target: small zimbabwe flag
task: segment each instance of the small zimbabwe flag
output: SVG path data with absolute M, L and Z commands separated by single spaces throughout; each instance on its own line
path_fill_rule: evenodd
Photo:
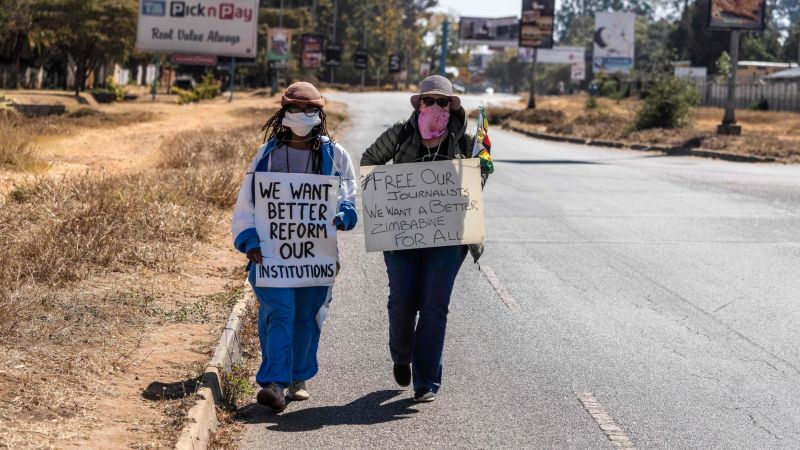
M 481 164 L 482 172 L 490 174 L 493 173 L 493 164 L 491 154 L 491 142 L 488 135 L 488 121 L 484 107 L 479 107 L 477 122 L 478 124 L 473 147 L 472 157 L 479 157 L 481 160 Z

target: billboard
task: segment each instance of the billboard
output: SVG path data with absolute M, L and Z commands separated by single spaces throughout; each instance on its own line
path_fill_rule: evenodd
M 705 82 L 707 78 L 707 67 L 674 67 L 674 73 L 675 77 L 681 79 L 697 80 Z
M 326 48 L 325 57 L 325 61 L 326 65 L 331 66 L 341 66 L 341 59 L 342 49 L 340 45 L 336 44 L 328 44 Z
M 258 0 L 196 0 L 190 1 L 140 0 L 136 47 L 139 51 L 159 53 L 176 53 L 198 55 L 215 55 L 252 58 L 256 56 L 257 50 Z
M 321 65 L 323 54 L 324 36 L 317 34 L 305 34 L 301 36 L 301 67 L 305 69 L 318 69 Z
M 389 57 L 389 64 L 388 62 L 389 69 L 389 73 L 397 73 L 401 72 L 402 68 L 401 59 L 401 55 L 397 54 L 391 54 Z
M 555 0 L 523 0 L 522 5 L 522 19 L 520 20 L 519 47 L 530 48 L 551 48 L 553 45 L 553 38 L 555 7 Z
M 284 28 L 268 28 L 268 46 L 267 57 L 268 61 L 288 61 L 291 54 L 291 42 L 292 30 Z
M 491 47 L 517 47 L 519 43 L 519 20 L 517 17 L 495 18 L 483 18 L 461 17 L 459 31 L 459 39 L 462 44 L 471 45 L 487 45 Z
M 763 30 L 765 27 L 765 16 L 766 0 L 709 0 L 709 27 L 721 29 L 736 29 Z
M 366 69 L 368 66 L 368 51 L 364 48 L 359 47 L 354 50 L 353 57 L 353 64 L 356 69 Z
M 634 67 L 635 43 L 635 23 L 636 15 L 631 13 L 603 12 L 598 12 L 595 16 L 593 67 L 595 72 L 618 73 L 616 72 L 629 73 Z
M 585 49 L 580 47 L 556 46 L 551 49 L 540 49 L 536 50 L 537 62 L 548 64 L 563 64 L 571 66 L 571 81 L 581 81 L 585 79 L 586 75 L 586 70 Z M 533 49 L 525 48 L 519 48 L 519 58 L 521 62 L 530 63 L 533 61 Z

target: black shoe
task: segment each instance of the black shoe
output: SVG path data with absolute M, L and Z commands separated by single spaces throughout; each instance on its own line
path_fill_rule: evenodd
M 393 370 L 394 378 L 398 385 L 405 387 L 409 386 L 411 379 L 411 373 L 410 364 L 395 364 Z
M 271 383 L 266 387 L 261 389 L 257 394 L 257 403 L 270 408 L 276 412 L 282 412 L 286 407 L 284 388 L 283 388 L 275 383 Z

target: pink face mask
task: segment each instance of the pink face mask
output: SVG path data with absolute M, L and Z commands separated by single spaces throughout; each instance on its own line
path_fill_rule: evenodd
M 426 140 L 434 139 L 442 136 L 446 131 L 449 120 L 450 114 L 449 110 L 433 105 L 428 107 L 424 106 L 420 109 L 418 116 L 418 124 L 421 137 Z

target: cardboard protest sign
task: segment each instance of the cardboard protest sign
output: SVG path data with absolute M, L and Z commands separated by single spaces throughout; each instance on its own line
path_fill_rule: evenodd
M 334 283 L 337 256 L 336 231 L 333 220 L 337 210 L 339 182 L 338 177 L 291 173 L 256 172 L 255 177 L 255 211 L 256 227 L 261 243 L 263 262 L 256 270 L 256 287 L 295 287 L 328 286 Z
M 386 251 L 480 243 L 484 237 L 484 221 L 479 158 L 457 160 L 362 167 L 360 177 L 362 192 L 363 215 L 367 251 Z

